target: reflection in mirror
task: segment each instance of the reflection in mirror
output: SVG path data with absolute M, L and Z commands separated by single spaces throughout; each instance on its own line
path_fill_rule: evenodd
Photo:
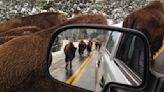
M 139 37 L 129 34 L 122 33 L 110 30 L 98 29 L 93 29 L 77 28 L 75 29 L 69 29 L 59 34 L 55 39 L 53 44 L 51 48 L 52 60 L 51 67 L 50 65 L 49 71 L 52 77 L 58 80 L 66 83 L 72 85 L 78 86 L 78 87 L 93 91 L 100 91 L 101 89 L 100 84 L 101 84 L 105 85 L 106 83 L 113 82 L 121 83 L 131 85 L 140 85 L 142 82 L 144 71 L 144 49 L 142 40 Z

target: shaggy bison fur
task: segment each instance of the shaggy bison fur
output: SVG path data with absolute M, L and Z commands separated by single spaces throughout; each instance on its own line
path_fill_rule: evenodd
M 58 24 L 57 16 L 55 16 L 59 14 L 60 13 L 52 12 L 44 12 L 46 13 L 35 14 L 37 15 L 32 15 L 24 17 L 13 19 L 6 22 L 0 24 L 0 32 L 4 32 L 11 29 L 24 26 L 35 26 L 41 29 L 45 29 L 56 25 Z
M 68 87 L 68 86 L 64 84 L 59 82 L 51 77 L 48 70 L 49 63 L 46 58 L 48 58 L 45 56 L 49 56 L 51 55 L 47 55 L 47 52 L 48 44 L 50 40 L 52 33 L 58 28 L 65 25 L 72 24 L 86 23 L 89 24 L 107 24 L 106 18 L 104 16 L 100 15 L 89 14 L 87 15 L 82 15 L 74 18 L 67 21 L 66 17 L 62 14 L 56 13 L 56 16 L 54 20 L 59 24 L 59 25 L 46 29 L 40 31 L 32 34 L 31 35 L 21 36 L 15 38 L 11 40 L 4 44 L 0 45 L 0 73 L 0 92 L 48 92 L 46 91 L 53 92 L 68 92 L 66 91 L 75 92 L 79 92 L 78 88 L 72 87 Z
M 89 40 L 87 46 L 88 56 L 89 54 L 92 50 L 92 44 L 93 44 L 91 40 Z
M 82 56 L 87 45 L 86 44 L 82 39 L 79 43 L 78 48 L 79 48 L 78 51 L 80 56 Z
M 139 31 L 140 31 L 145 34 L 148 39 L 151 46 L 151 50 L 153 54 L 157 51 L 158 51 L 158 50 L 162 45 L 164 30 L 164 7 L 160 1 L 153 1 L 146 6 L 140 9 L 133 12 L 126 17 L 123 23 L 123 27 L 129 28 L 136 29 Z
M 102 42 L 98 40 L 95 42 L 96 50 L 100 50 L 100 48 L 102 44 Z
M 5 36 L 19 36 L 32 34 L 32 33 L 40 31 L 41 29 L 35 26 L 22 26 L 24 27 L 19 27 L 11 29 L 7 31 L 0 33 L 0 37 Z
M 70 70 L 72 67 L 72 60 L 73 60 L 75 56 L 76 48 L 73 44 L 74 43 L 70 42 L 67 44 L 66 45 L 64 49 L 65 57 L 66 67 L 65 67 L 67 70 L 68 64 L 70 61 Z
M 16 37 L 19 37 L 17 36 L 2 36 L 4 37 L 0 37 L 0 45 L 5 43 L 6 42 L 7 42 L 12 39 Z
M 5 32 L 0 33 L 0 45 L 16 37 L 25 35 L 29 35 L 35 32 L 37 32 L 41 30 L 41 29 L 35 26 L 25 26 L 21 27 L 15 28 L 9 30 Z

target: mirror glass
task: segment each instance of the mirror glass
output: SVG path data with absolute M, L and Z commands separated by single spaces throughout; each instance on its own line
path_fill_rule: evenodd
M 136 86 L 141 85 L 144 74 L 144 60 L 145 62 L 144 53 L 144 45 L 142 40 L 136 35 L 125 33 L 118 32 L 111 30 L 99 29 L 79 28 L 75 28 L 73 29 L 68 29 L 59 34 L 55 39 L 51 48 L 52 60 L 51 64 L 49 68 L 49 71 L 52 77 L 58 80 L 66 83 L 72 85 L 89 90 L 94 91 L 100 91 L 102 87 L 100 87 L 100 85 L 102 86 L 110 82 L 115 82 L 130 85 Z

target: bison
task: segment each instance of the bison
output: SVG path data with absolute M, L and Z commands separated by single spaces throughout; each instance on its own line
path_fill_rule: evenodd
M 95 42 L 96 51 L 97 49 L 99 51 L 102 44 L 102 42 L 98 40 Z
M 46 12 L 44 13 L 40 13 L 35 15 L 31 15 L 24 17 L 13 19 L 10 20 L 6 22 L 0 24 L 0 33 L 3 32 L 4 32 L 11 29 L 24 26 L 35 26 L 41 29 L 44 29 L 49 28 L 53 26 L 58 24 L 58 20 L 55 20 L 59 18 L 55 15 L 59 14 L 55 12 Z M 60 19 L 60 16 L 59 17 Z
M 4 32 L 0 33 L 0 37 L 5 36 L 19 36 L 32 34 L 32 33 L 40 31 L 41 29 L 35 26 L 24 26 L 20 27 L 14 28 Z
M 79 43 L 78 48 L 79 48 L 78 51 L 80 56 L 82 56 L 87 45 L 86 44 L 82 39 Z
M 67 44 L 66 45 L 64 48 L 65 57 L 66 67 L 65 67 L 67 70 L 68 64 L 70 61 L 70 70 L 72 67 L 72 60 L 73 60 L 75 56 L 76 48 L 73 44 L 74 43 L 70 42 Z
M 19 36 L 2 36 L 4 37 L 0 37 L 0 45 L 5 43 L 6 42 L 7 42 L 12 39 L 17 37 Z
M 87 46 L 88 56 L 92 50 L 92 44 L 93 44 L 91 40 L 89 40 Z
M 140 31 L 145 34 L 148 39 L 149 43 L 150 43 L 151 49 L 152 54 L 155 54 L 162 45 L 164 30 L 164 7 L 160 1 L 151 1 L 149 4 L 142 8 L 131 13 L 124 19 L 123 23 L 123 27 L 129 28 L 136 29 L 139 31 Z
M 25 35 L 29 35 L 35 32 L 37 32 L 41 30 L 41 29 L 35 26 L 22 26 L 24 27 L 19 27 L 11 29 L 5 32 L 0 33 L 0 45 L 3 44 L 8 41 L 16 37 Z
M 78 91 L 78 89 L 74 87 L 68 88 L 68 86 L 53 79 L 52 78 L 49 73 L 48 69 L 49 63 L 46 58 L 51 55 L 48 54 L 47 56 L 47 52 L 48 44 L 50 40 L 52 33 L 58 28 L 65 25 L 72 24 L 81 24 L 85 23 L 90 24 L 107 24 L 106 18 L 104 16 L 100 15 L 91 14 L 83 15 L 67 20 L 65 16 L 63 14 L 57 13 L 56 14 L 55 21 L 56 21 L 58 25 L 50 28 L 39 31 L 30 35 L 20 36 L 13 39 L 4 44 L 0 45 L 0 73 L 0 92 L 48 92 L 46 91 L 53 92 L 65 92 L 69 90 L 70 92 L 77 91 Z
M 0 69 L 4 69 L 0 71 L 0 90 L 1 92 L 12 91 L 18 91 L 23 92 L 28 89 L 29 90 L 31 83 L 33 86 L 38 82 L 33 81 L 38 79 L 39 78 L 43 78 L 47 73 L 45 70 L 46 66 L 50 66 L 46 64 L 51 64 L 48 62 L 46 62 L 46 54 L 49 40 L 52 32 L 55 31 L 56 28 L 55 26 L 55 29 L 52 29 L 51 32 L 43 33 L 46 31 L 50 31 L 48 29 L 40 31 L 30 35 L 20 36 L 10 40 L 7 43 L 0 45 L 0 50 L 1 54 L 0 56 L 4 58 L 1 58 L 0 61 L 0 66 L 4 66 L 0 68 Z M 58 22 L 55 24 L 60 24 L 67 20 L 67 19 L 64 15 L 60 13 L 56 13 L 56 17 L 55 21 Z M 36 77 L 35 75 L 39 76 L 41 77 Z

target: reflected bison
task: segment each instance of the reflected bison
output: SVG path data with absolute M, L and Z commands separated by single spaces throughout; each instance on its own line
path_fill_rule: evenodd
M 145 34 L 148 39 L 151 46 L 151 50 L 153 54 L 162 46 L 163 37 L 164 33 L 164 7 L 160 1 L 153 1 L 146 6 L 140 9 L 135 11 L 127 16 L 124 21 L 123 23 L 123 27 L 129 28 L 136 29 L 140 31 Z
M 68 66 L 68 63 L 70 63 L 70 70 L 72 67 L 72 60 L 73 60 L 75 56 L 76 48 L 73 44 L 74 43 L 70 42 L 67 44 L 66 45 L 64 49 L 65 56 L 66 68 L 65 66 L 66 70 Z
M 87 46 L 88 56 L 92 50 L 92 44 L 93 44 L 91 40 L 89 40 Z
M 50 56 L 49 54 L 47 55 L 47 50 L 50 39 L 53 32 L 58 28 L 65 25 L 72 24 L 101 24 L 107 24 L 106 18 L 104 16 L 100 15 L 89 14 L 85 15 L 81 15 L 77 17 L 67 20 L 65 16 L 64 15 L 59 13 L 55 13 L 56 17 L 55 16 L 54 21 L 56 21 L 58 25 L 50 28 L 39 31 L 30 35 L 16 37 L 16 38 L 12 39 L 6 43 L 1 45 L 0 46 L 0 92 L 51 92 L 68 92 L 66 91 L 73 92 L 79 92 L 79 89 L 74 87 L 69 87 L 65 84 L 59 82 L 51 78 L 49 73 L 48 68 L 49 61 L 46 61 L 47 57 L 45 56 Z M 43 22 L 41 18 L 39 22 Z M 49 20 L 52 21 L 54 20 Z
M 98 39 L 95 43 L 96 50 L 100 50 L 100 48 L 102 44 L 101 40 L 100 42 Z
M 87 45 L 86 44 L 82 39 L 79 43 L 78 47 L 79 49 L 78 50 L 80 57 L 84 54 L 84 51 Z

